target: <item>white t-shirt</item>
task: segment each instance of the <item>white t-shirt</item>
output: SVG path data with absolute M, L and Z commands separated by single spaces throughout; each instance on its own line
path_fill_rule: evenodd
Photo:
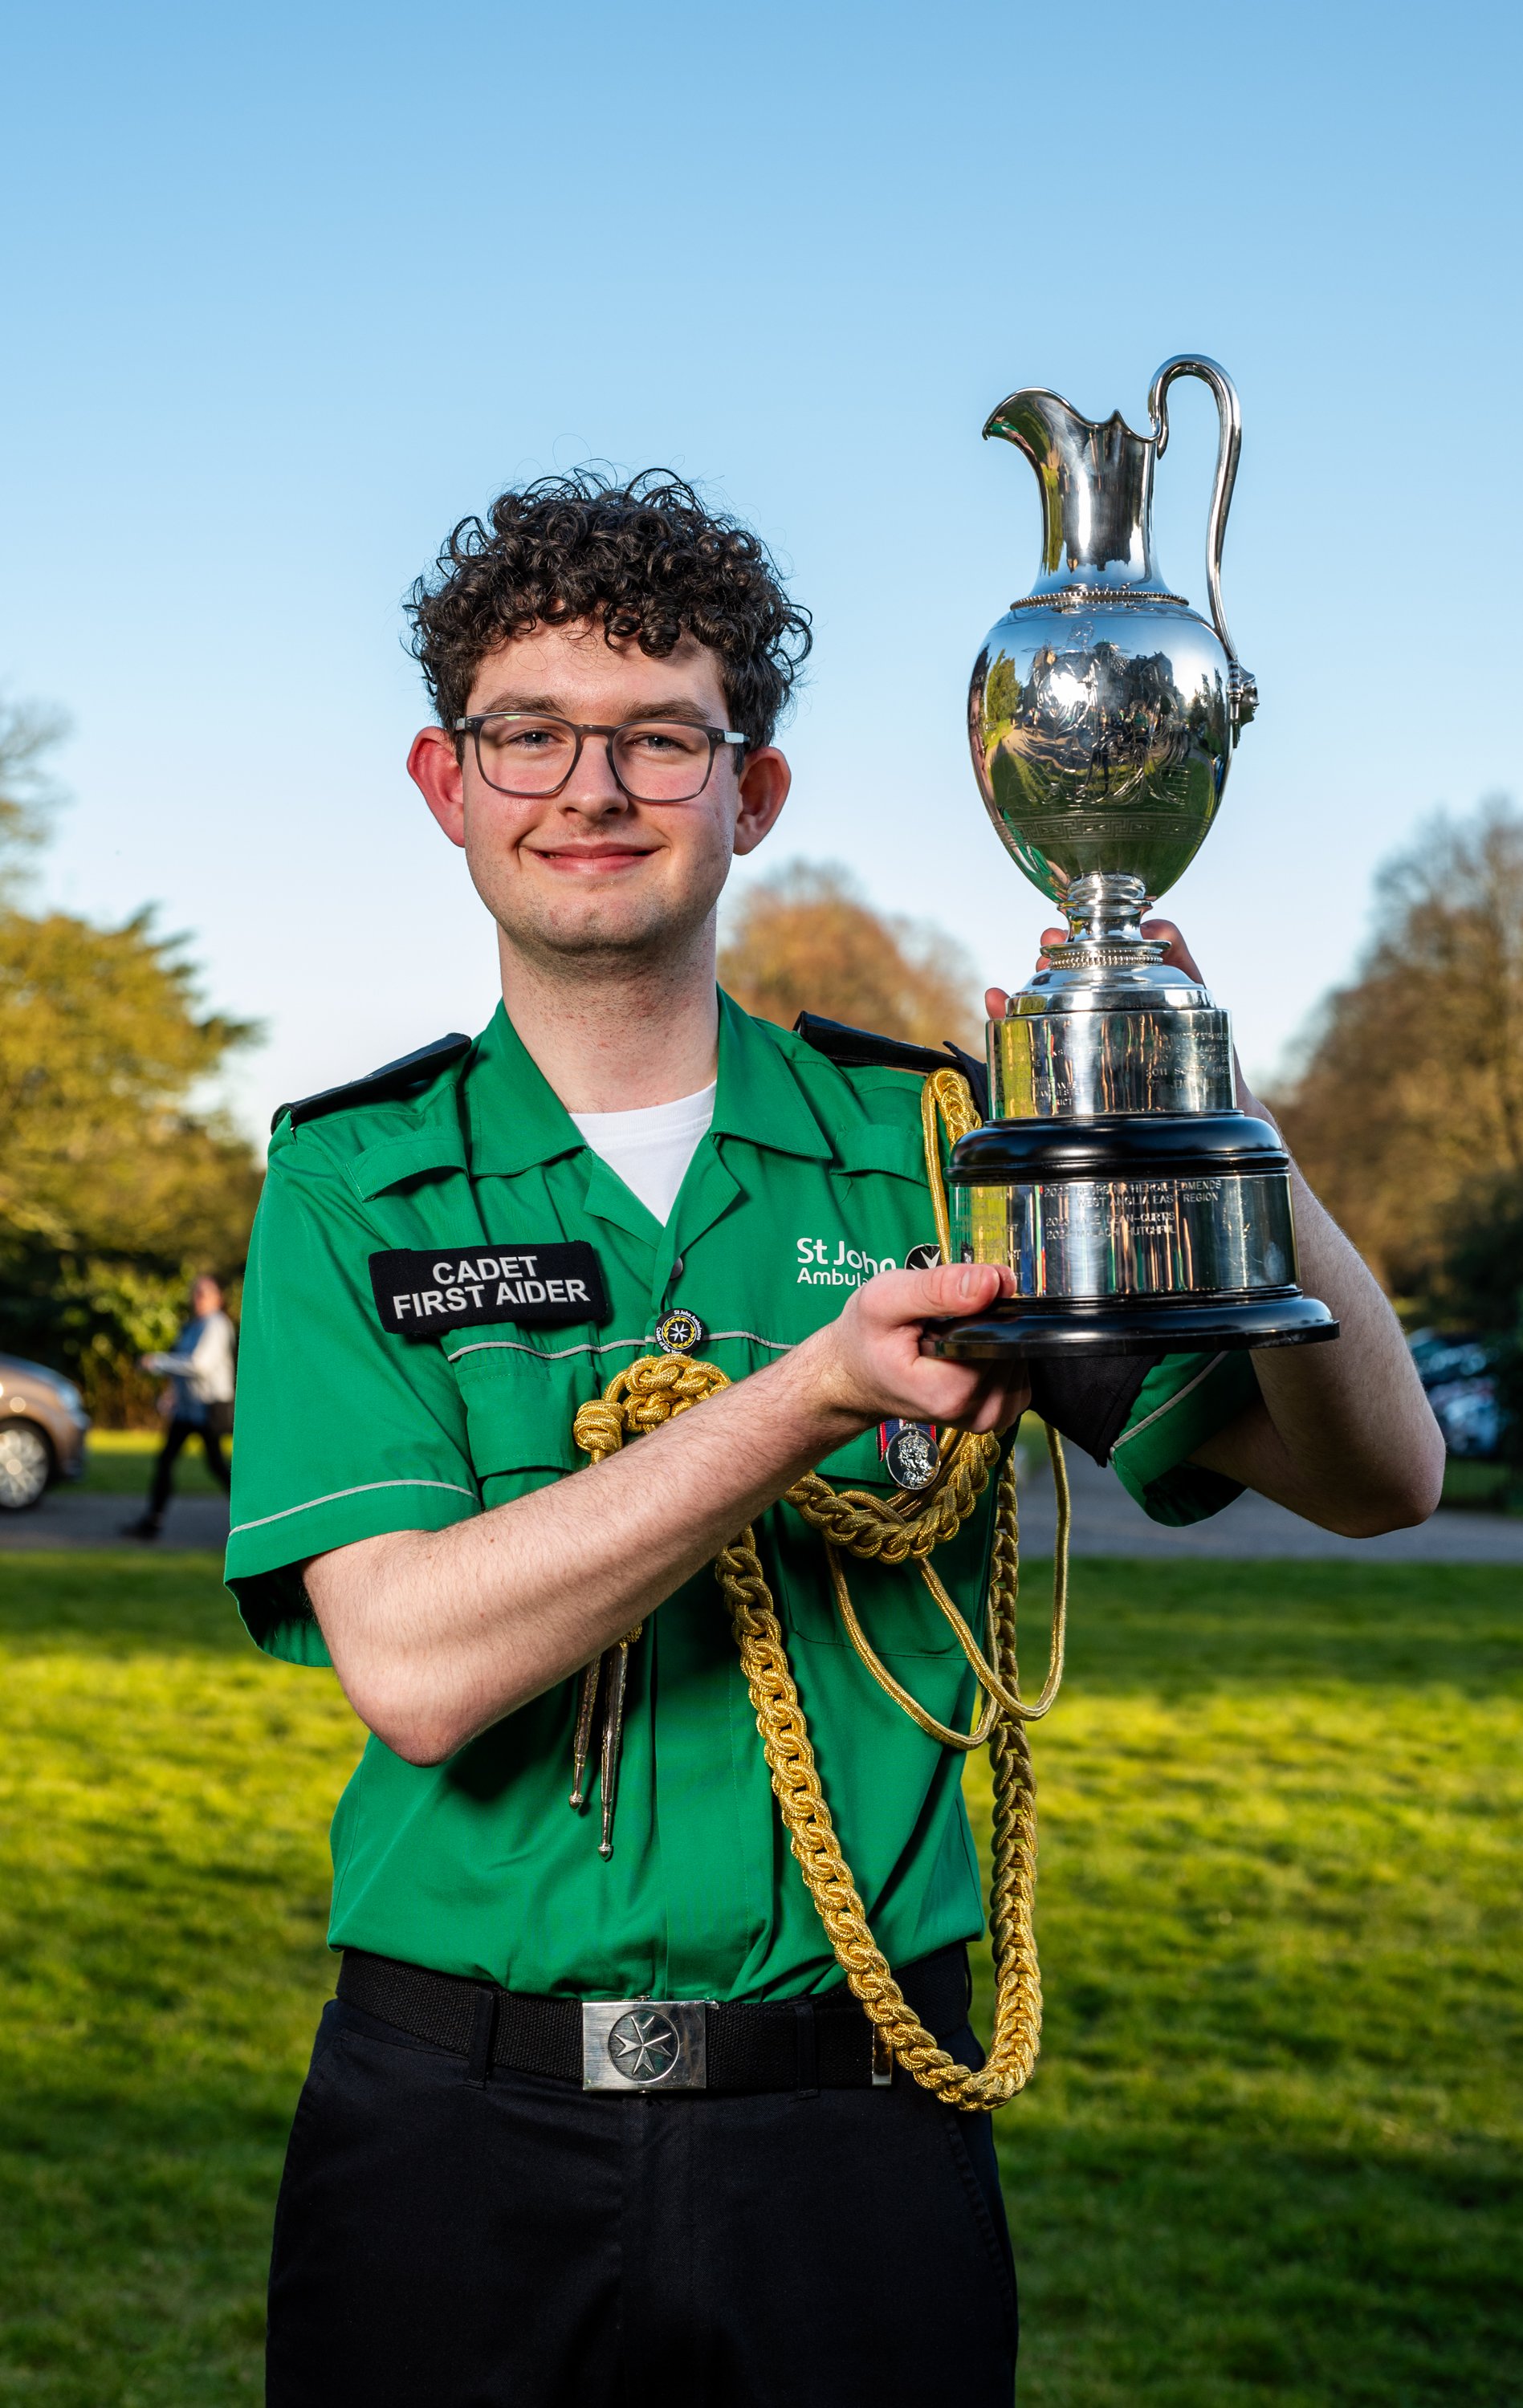
M 608 1112 L 569 1114 L 586 1144 L 606 1162 L 663 1226 L 668 1221 L 694 1153 L 711 1122 L 716 1087 L 712 1082 L 701 1091 L 659 1106 Z

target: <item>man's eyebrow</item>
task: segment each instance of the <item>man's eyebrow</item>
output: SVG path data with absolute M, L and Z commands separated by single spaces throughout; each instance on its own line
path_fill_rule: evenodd
M 558 716 L 568 715 L 560 699 L 553 695 L 522 694 L 514 692 L 503 692 L 488 700 L 475 716 L 482 716 L 506 711 Z
M 683 720 L 697 724 L 709 724 L 708 716 L 704 710 L 690 697 L 680 696 L 672 699 L 656 701 L 635 708 L 626 714 L 626 721 L 663 720 Z
M 573 716 L 561 697 L 509 692 L 493 696 L 475 716 L 507 712 L 569 718 Z M 702 725 L 709 724 L 707 712 L 689 696 L 678 695 L 638 705 L 627 711 L 622 724 L 654 720 L 678 720 Z

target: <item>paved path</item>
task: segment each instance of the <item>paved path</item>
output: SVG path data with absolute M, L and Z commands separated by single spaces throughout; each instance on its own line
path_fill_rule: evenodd
M 1151 1522 L 1109 1470 L 1102 1470 L 1074 1446 L 1066 1450 L 1073 1506 L 1070 1552 L 1079 1555 L 1190 1556 L 1204 1558 L 1357 1558 L 1366 1561 L 1523 1564 L 1523 1517 L 1443 1509 L 1423 1526 L 1362 1540 L 1345 1538 L 1323 1530 L 1249 1491 L 1218 1513 L 1190 1527 L 1170 1527 Z M 1044 1444 L 1039 1439 L 1023 1446 L 1028 1468 L 1022 1511 L 1022 1540 L 1033 1553 L 1050 1550 L 1054 1523 L 1053 1494 Z
M 1067 1454 L 1073 1497 L 1072 1552 L 1082 1555 L 1191 1556 L 1204 1558 L 1357 1557 L 1362 1560 L 1523 1564 L 1523 1517 L 1456 1511 L 1441 1512 L 1423 1526 L 1362 1541 L 1344 1539 L 1319 1529 L 1264 1499 L 1247 1493 L 1206 1523 L 1172 1529 L 1150 1522 L 1112 1475 L 1071 1446 Z M 50 1492 L 39 1508 L 25 1513 L 0 1512 L 0 1552 L 134 1546 L 121 1536 L 122 1526 L 140 1509 L 136 1498 L 84 1494 L 62 1488 Z M 138 1544 L 143 1555 L 195 1549 L 222 1554 L 227 1535 L 226 1508 L 215 1498 L 187 1495 L 173 1501 L 157 1547 Z M 1023 1541 L 1033 1554 L 1050 1550 L 1054 1515 L 1045 1449 L 1027 1441 L 1022 1518 Z
M 221 1555 L 227 1544 L 228 1518 L 225 1503 L 216 1496 L 184 1496 L 171 1501 L 161 1540 L 151 1544 L 122 1538 L 122 1526 L 142 1512 L 142 1497 L 85 1493 L 61 1485 L 49 1491 L 38 1507 L 23 1512 L 0 1512 L 0 1552 L 25 1552 L 49 1549 L 136 1548 L 145 1555 L 164 1551 L 207 1550 Z

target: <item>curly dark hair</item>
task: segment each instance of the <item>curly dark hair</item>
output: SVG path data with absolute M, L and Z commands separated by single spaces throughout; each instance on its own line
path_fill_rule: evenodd
M 461 520 L 438 555 L 434 578 L 419 578 L 406 602 L 414 652 L 444 727 L 465 714 L 478 666 L 489 652 L 541 624 L 555 626 L 601 617 L 607 641 L 636 639 L 646 655 L 662 659 L 688 634 L 718 655 L 729 719 L 752 750 L 769 742 L 812 641 L 810 613 L 790 599 L 761 540 L 735 520 L 707 509 L 690 486 L 671 474 L 650 469 L 621 485 L 585 467 L 571 475 L 543 478 L 497 496 L 487 516 Z

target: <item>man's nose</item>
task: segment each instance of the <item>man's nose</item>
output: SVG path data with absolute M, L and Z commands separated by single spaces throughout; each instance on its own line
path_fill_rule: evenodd
M 628 801 L 614 776 L 611 757 L 611 738 L 589 733 L 584 738 L 573 774 L 557 800 L 563 809 L 600 816 L 628 808 Z

